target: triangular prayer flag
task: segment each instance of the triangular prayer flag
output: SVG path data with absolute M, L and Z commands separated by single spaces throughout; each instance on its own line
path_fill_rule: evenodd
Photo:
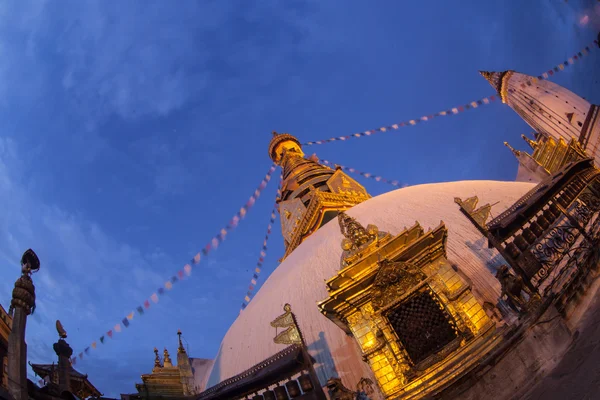
M 117 332 L 121 332 L 121 327 L 119 323 L 115 325 L 114 330 Z
M 89 352 L 89 347 L 86 347 L 84 350 L 84 351 L 87 355 Z
M 171 283 L 176 283 L 178 280 L 177 276 L 172 276 L 171 281 Z
M 113 334 L 112 330 L 109 330 L 107 333 L 107 334 L 111 339 L 113 335 Z
M 83 352 L 79 353 L 79 358 L 82 359 L 83 357 Z
M 75 365 L 77 360 L 76 356 L 75 358 L 74 356 L 71 361 L 72 365 Z
M 184 275 L 184 271 L 183 270 L 179 270 L 181 271 L 178 271 L 178 275 L 179 279 L 183 279 Z
M 149 300 L 145 300 L 144 302 L 144 306 L 147 310 L 150 306 Z
M 164 287 L 162 287 L 158 289 L 157 292 L 158 294 L 162 295 L 164 292 Z
M 102 336 L 101 336 L 99 340 L 100 340 L 101 343 L 104 343 L 104 339 L 105 339 L 104 335 Z
M 122 322 L 125 327 L 128 327 L 129 325 L 129 320 L 127 318 L 123 318 Z
M 143 306 L 139 306 L 138 305 L 137 310 L 140 315 L 144 313 L 144 311 L 142 307 Z
M 151 296 L 151 300 L 155 303 L 159 302 L 158 301 L 158 297 L 156 293 L 153 293 Z
M 94 349 L 96 349 L 97 345 L 98 344 L 94 341 L 93 343 L 92 341 L 91 347 Z
M 132 320 L 134 316 L 134 312 L 132 311 L 131 313 L 127 315 L 127 318 L 128 320 Z

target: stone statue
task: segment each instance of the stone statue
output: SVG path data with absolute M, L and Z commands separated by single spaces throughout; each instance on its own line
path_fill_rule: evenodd
M 327 386 L 329 397 L 332 400 L 355 400 L 355 393 L 344 386 L 340 378 L 330 378 L 327 382 L 326 386 Z
M 63 339 L 67 338 L 67 333 L 58 319 L 56 322 L 56 329 L 59 335 L 60 340 L 61 339 Z
M 330 378 L 327 382 L 326 387 L 327 387 L 330 400 L 370 400 L 369 395 L 373 394 L 374 391 L 373 386 L 373 382 L 367 378 L 362 378 L 357 385 L 357 391 L 355 392 L 345 387 L 340 378 Z
M 510 272 L 508 266 L 503 265 L 497 270 L 496 277 L 500 283 L 502 288 L 501 295 L 501 300 L 506 294 L 508 305 L 515 311 L 519 313 L 527 311 L 527 301 L 523 296 L 523 291 L 528 295 L 531 300 L 532 296 L 532 293 L 524 284 L 523 280 L 520 276 L 516 276 Z

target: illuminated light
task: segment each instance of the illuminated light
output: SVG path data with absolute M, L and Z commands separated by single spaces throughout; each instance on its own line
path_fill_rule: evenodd
M 585 16 L 581 17 L 579 21 L 580 25 L 586 25 L 589 21 L 589 16 L 587 15 L 583 15 Z

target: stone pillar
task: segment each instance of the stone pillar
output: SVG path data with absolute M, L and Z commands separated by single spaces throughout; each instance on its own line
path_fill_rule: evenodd
M 12 315 L 13 320 L 12 327 L 8 341 L 8 390 L 15 400 L 28 400 L 27 381 L 27 350 L 25 340 L 26 324 L 27 316 L 33 313 L 35 306 L 35 288 L 31 278 L 31 274 L 38 271 L 40 266 L 39 260 L 33 250 L 29 249 L 24 253 L 21 261 L 22 269 L 22 275 L 17 280 L 14 287 L 9 311 Z
M 59 388 L 61 393 L 65 391 L 71 392 L 71 386 L 70 382 L 71 372 L 71 367 L 72 369 L 70 358 L 73 354 L 73 350 L 65 340 L 62 338 L 57 341 L 53 346 L 54 350 L 58 357 Z

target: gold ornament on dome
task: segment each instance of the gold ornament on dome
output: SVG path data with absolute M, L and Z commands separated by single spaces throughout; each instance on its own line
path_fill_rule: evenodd
M 419 285 L 422 281 L 426 279 L 426 275 L 417 267 L 408 263 L 400 262 L 392 262 L 388 260 L 379 261 L 380 268 L 372 288 L 372 305 L 375 310 L 383 308 L 396 302 L 400 299 L 412 288 Z
M 275 344 L 285 344 L 289 345 L 294 344 L 303 344 L 303 339 L 299 328 L 296 322 L 295 317 L 291 310 L 291 306 L 286 303 L 284 306 L 285 313 L 279 316 L 270 323 L 271 326 L 275 328 L 287 328 L 273 339 Z

